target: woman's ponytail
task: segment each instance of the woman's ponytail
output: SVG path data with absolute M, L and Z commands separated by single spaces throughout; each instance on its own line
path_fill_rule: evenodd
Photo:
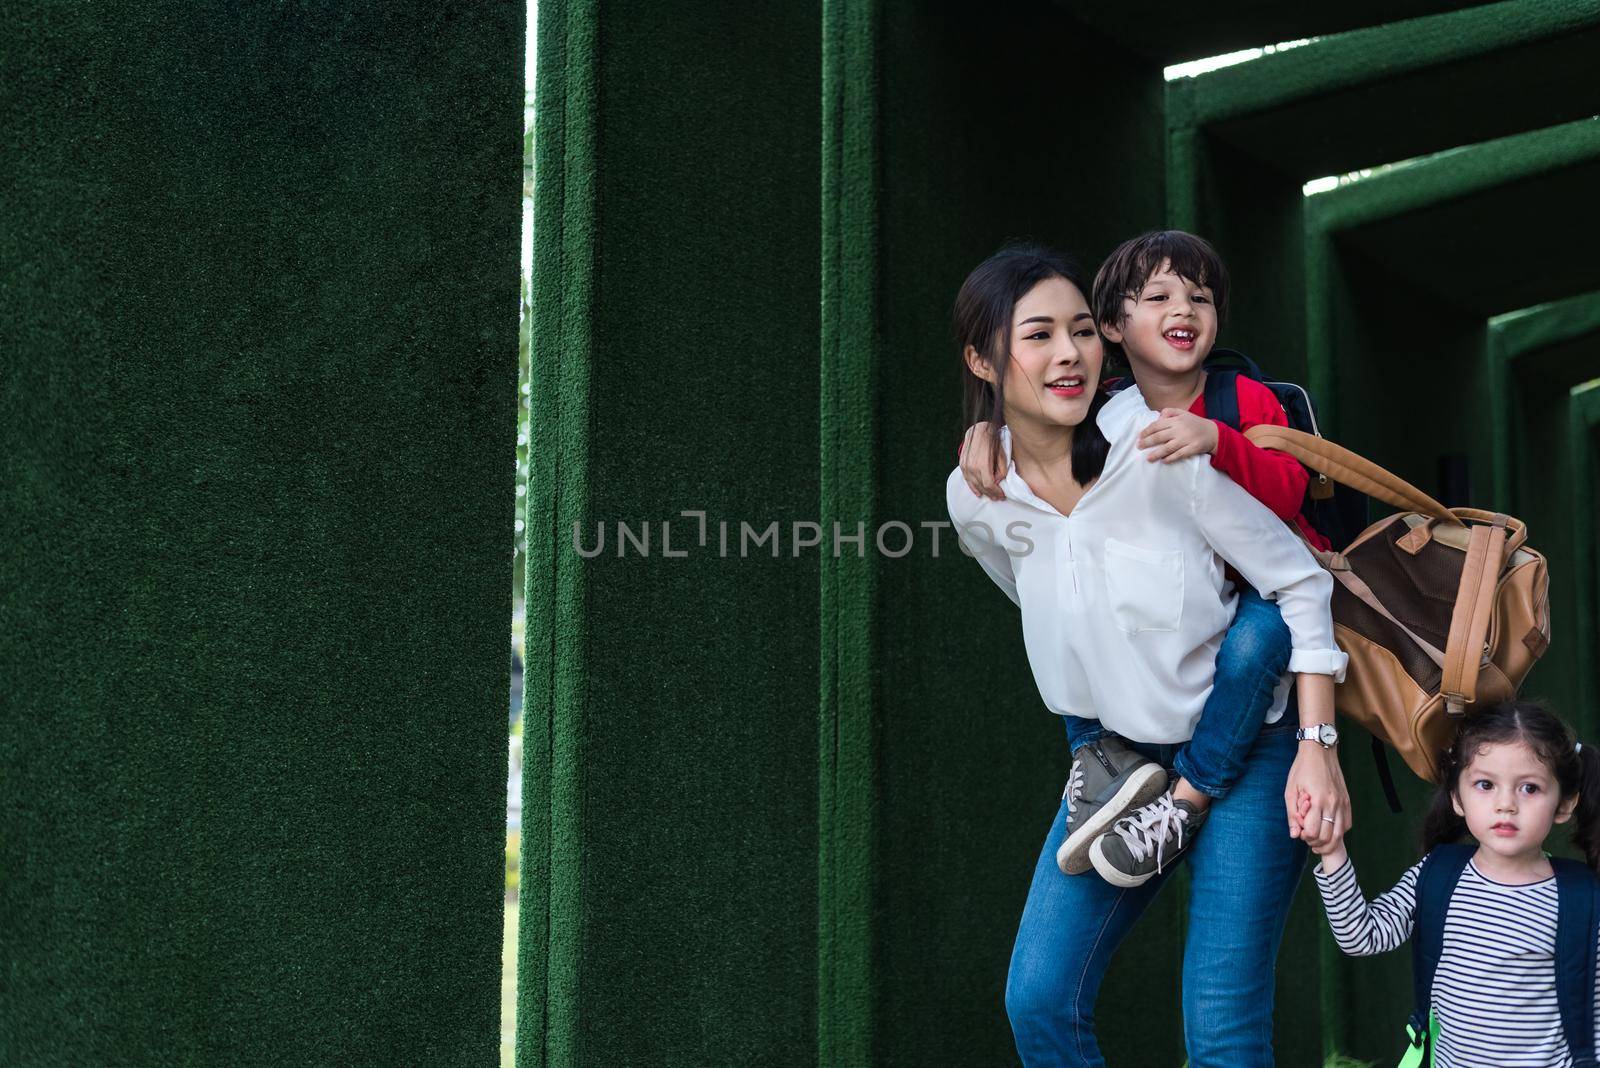
M 1571 817 L 1573 844 L 1582 851 L 1590 868 L 1600 875 L 1600 750 L 1593 745 L 1578 744 L 1575 755 L 1579 767 L 1578 803 Z

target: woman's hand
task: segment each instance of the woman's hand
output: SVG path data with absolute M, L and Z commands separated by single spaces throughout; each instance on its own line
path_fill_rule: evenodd
M 1301 839 L 1321 856 L 1331 848 L 1339 847 L 1352 822 L 1349 794 L 1334 750 L 1323 748 L 1313 741 L 1301 741 L 1300 750 L 1291 768 L 1285 790 L 1285 799 L 1290 837 Z
M 1323 844 L 1313 847 L 1313 852 L 1318 854 L 1322 871 L 1329 874 L 1336 872 L 1346 861 L 1347 855 L 1342 836 L 1330 836 Z M 1302 794 L 1299 799 L 1297 810 L 1302 822 L 1309 813 L 1311 801 L 1309 796 Z
M 1160 417 L 1142 430 L 1137 441 L 1137 447 L 1144 450 L 1148 461 L 1174 462 L 1192 456 L 1210 453 L 1217 448 L 1219 433 L 1216 422 L 1183 409 L 1167 408 L 1160 411 Z
M 962 475 L 975 495 L 996 500 L 1004 500 L 1005 496 L 999 484 L 1007 472 L 1003 450 L 995 447 L 990 432 L 990 423 L 980 422 L 970 427 L 965 436 L 960 453 Z

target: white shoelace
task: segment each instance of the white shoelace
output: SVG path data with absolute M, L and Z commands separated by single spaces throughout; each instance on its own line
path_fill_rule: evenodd
M 1062 798 L 1066 801 L 1069 815 L 1075 814 L 1076 803 L 1081 799 L 1084 785 L 1083 763 L 1079 760 L 1074 760 Z
M 1164 842 L 1171 833 L 1176 835 L 1178 849 L 1182 848 L 1189 818 L 1189 812 L 1176 806 L 1171 793 L 1166 793 L 1116 823 L 1113 829 L 1127 845 L 1131 855 L 1135 861 L 1142 861 L 1154 851 L 1158 874 L 1162 872 Z

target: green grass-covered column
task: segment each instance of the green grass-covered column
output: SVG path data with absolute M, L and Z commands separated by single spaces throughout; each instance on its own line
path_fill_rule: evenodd
M 540 12 L 537 35 L 535 189 L 529 487 L 527 497 L 526 630 L 524 684 L 524 793 L 518 943 L 517 1063 L 560 1068 L 577 1064 L 582 903 L 580 854 L 587 660 L 583 629 L 588 605 L 581 560 L 572 552 L 573 531 L 589 520 L 588 468 L 594 355 L 597 123 L 595 107 L 596 0 L 546 1 Z
M 815 1058 L 817 1005 L 819 551 L 807 537 L 819 519 L 820 7 L 556 0 L 539 5 L 531 475 L 528 529 L 528 678 L 518 1056 L 523 1065 L 803 1063 Z
M 1600 467 L 1597 458 L 1596 428 L 1600 428 L 1600 387 L 1590 384 L 1572 390 L 1569 411 L 1568 432 L 1573 470 L 1573 509 L 1571 517 L 1573 544 L 1575 548 L 1571 590 L 1576 607 L 1573 641 L 1577 648 L 1576 658 L 1579 666 L 1576 690 L 1577 708 L 1565 713 L 1581 732 L 1596 729 L 1595 699 L 1600 689 L 1595 666 L 1597 646 L 1596 614 L 1600 614 L 1600 575 L 1595 552 L 1596 531 L 1600 526 L 1596 514 L 1596 485 Z
M 486 1065 L 497 1043 L 515 429 L 521 11 L 508 5 L 443 12 L 434 4 L 392 0 L 338 5 L 30 4 L 9 10 L 0 61 L 5 70 L 0 328 L 5 411 L 0 423 L 0 709 L 0 1060 L 9 1065 Z
M 822 334 L 821 481 L 825 551 L 822 558 L 819 765 L 818 1064 L 863 1065 L 872 1061 L 874 804 L 876 790 L 873 655 L 876 643 L 873 546 L 834 545 L 832 531 L 872 538 L 876 456 L 876 368 L 880 346 L 880 308 L 878 299 L 879 177 L 878 0 L 825 0 L 823 13 Z

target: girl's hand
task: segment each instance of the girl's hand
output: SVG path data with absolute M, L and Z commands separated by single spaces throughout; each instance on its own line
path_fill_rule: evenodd
M 1005 496 L 999 485 L 1007 473 L 1004 452 L 992 444 L 989 423 L 979 422 L 970 427 L 965 436 L 960 453 L 960 464 L 963 477 L 975 495 L 996 500 L 1004 500 Z
M 1159 460 L 1170 463 L 1192 456 L 1212 453 L 1217 448 L 1219 433 L 1216 422 L 1179 408 L 1167 408 L 1160 411 L 1160 417 L 1140 432 L 1136 447 L 1147 450 L 1146 459 L 1152 462 Z
M 1324 872 L 1331 874 L 1344 865 L 1347 856 L 1342 837 L 1332 839 L 1326 844 L 1312 849 L 1321 857 L 1321 867 Z M 1308 794 L 1301 794 L 1296 809 L 1298 815 L 1303 823 L 1311 808 L 1311 800 Z
M 1300 750 L 1291 768 L 1284 795 L 1290 836 L 1301 839 L 1321 856 L 1328 849 L 1339 847 L 1352 822 L 1351 807 L 1347 788 L 1334 751 L 1323 748 L 1313 742 L 1302 741 Z

